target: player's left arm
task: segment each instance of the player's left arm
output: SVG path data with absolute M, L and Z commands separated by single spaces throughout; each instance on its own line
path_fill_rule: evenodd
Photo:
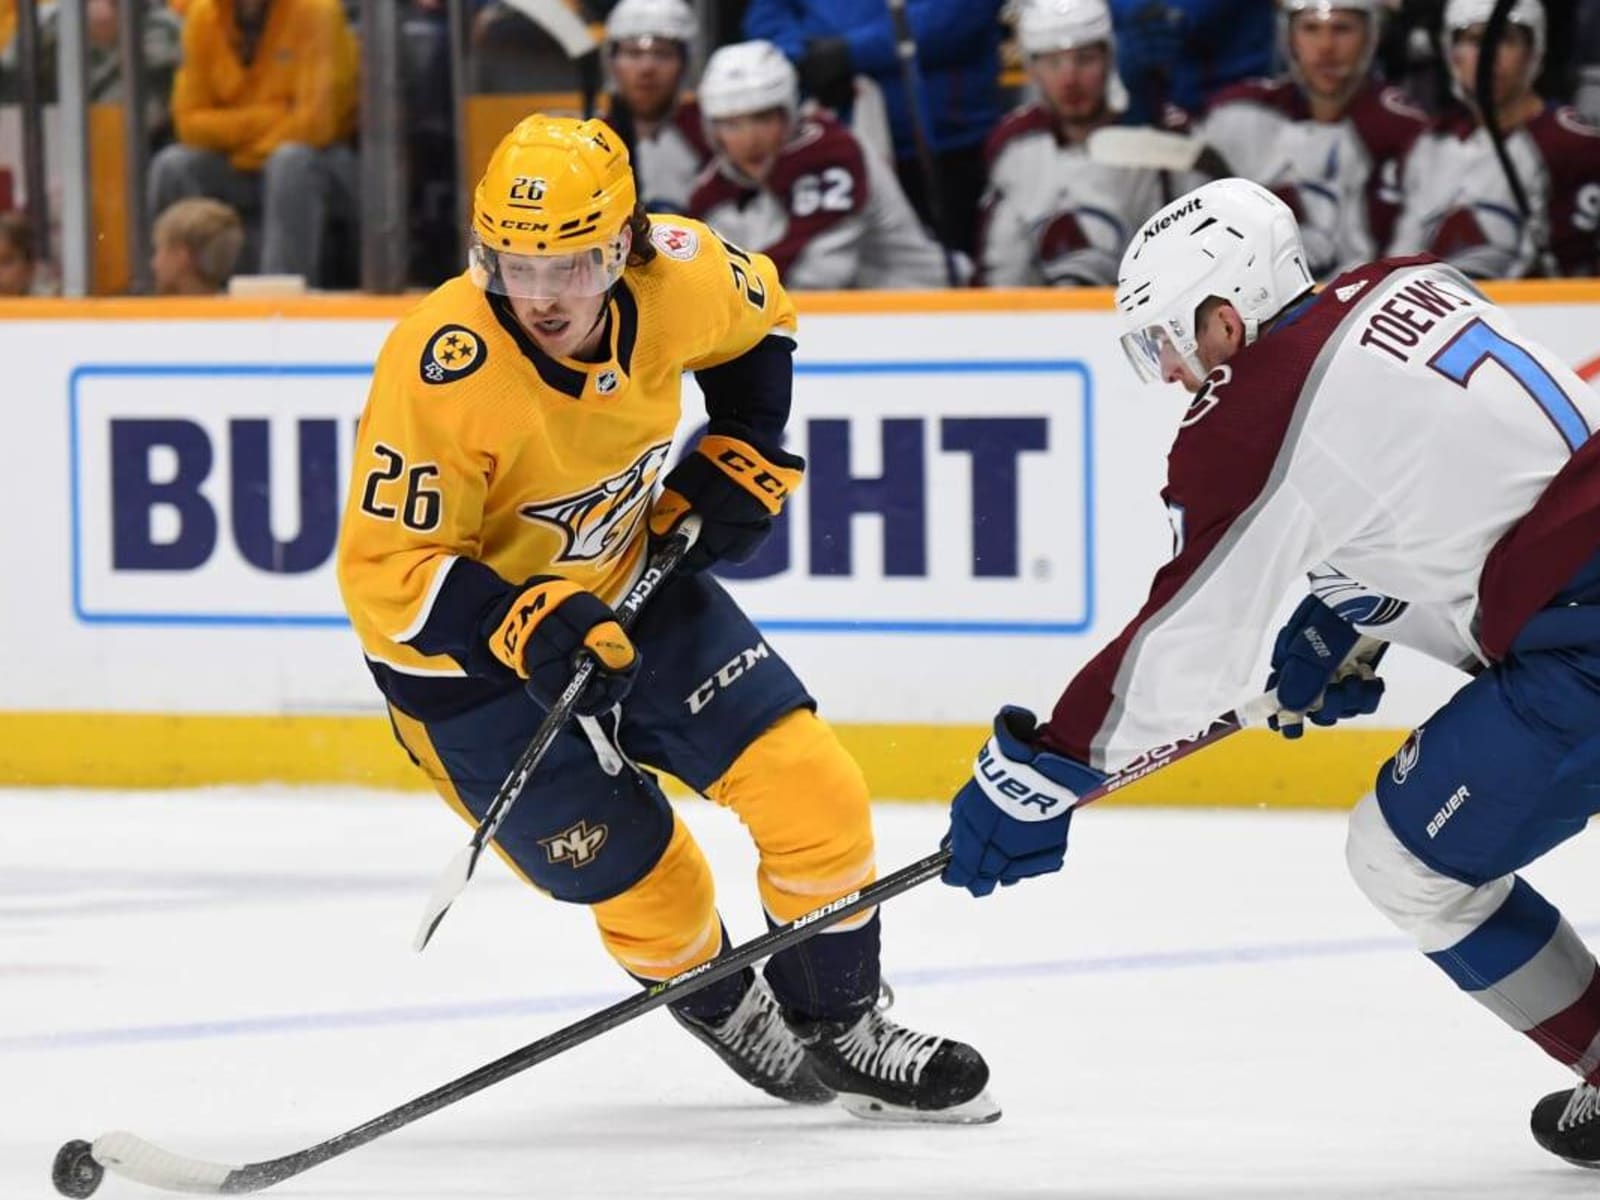
M 1145 605 L 1119 637 L 1095 656 L 1064 690 L 1049 721 L 1040 727 L 1027 709 L 1005 707 L 994 722 L 993 735 L 978 754 L 972 776 L 952 802 L 949 864 L 943 880 L 982 897 L 999 885 L 1061 869 L 1072 811 L 1081 797 L 1140 753 L 1192 735 L 1244 698 L 1278 601 L 1309 566 L 1325 557 L 1329 535 L 1313 505 L 1285 480 L 1265 499 L 1229 486 L 1226 454 L 1212 454 L 1213 467 L 1190 472 L 1182 486 L 1169 485 L 1167 498 L 1175 529 L 1175 557 L 1157 573 Z
M 700 440 L 668 474 L 649 518 L 652 536 L 666 537 L 692 512 L 702 518 L 701 534 L 684 562 L 685 569 L 700 570 L 721 559 L 743 561 L 753 554 L 804 473 L 804 459 L 781 448 L 792 399 L 796 312 L 771 260 L 760 253 L 751 253 L 711 235 L 694 260 L 699 321 L 693 354 L 686 362 L 705 397 L 708 425 Z

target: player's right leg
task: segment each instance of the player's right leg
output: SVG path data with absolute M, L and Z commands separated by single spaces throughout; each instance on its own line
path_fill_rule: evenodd
M 716 907 L 710 869 L 688 829 L 680 823 L 653 777 L 626 765 L 614 776 L 604 772 L 588 739 L 571 724 L 559 735 L 527 786 L 531 792 L 511 812 L 495 838 L 495 850 L 526 881 L 559 900 L 590 907 L 603 943 L 620 965 L 642 983 L 661 981 L 718 957 L 727 941 Z M 474 825 L 527 745 L 545 712 L 519 689 L 464 714 L 425 724 L 391 709 L 394 727 L 403 745 L 452 808 Z M 815 1077 L 802 1049 L 784 1025 L 769 989 L 751 970 L 697 990 L 671 1006 L 673 1014 L 747 1081 L 778 1098 L 803 1103 L 827 1102 L 834 1094 Z
M 643 656 L 642 675 L 624 710 L 624 730 L 642 760 L 657 764 L 740 817 L 760 851 L 759 890 L 769 924 L 782 925 L 867 885 L 875 878 L 874 842 L 868 788 L 860 770 L 830 728 L 813 712 L 813 702 L 792 670 L 716 581 L 707 575 L 676 576 L 642 616 L 634 634 Z M 790 1027 L 806 1045 L 816 1071 L 851 1113 L 866 1119 L 969 1123 L 996 1119 L 1000 1109 L 987 1094 L 988 1068 L 979 1052 L 962 1041 L 901 1026 L 879 1008 L 881 917 L 866 911 L 773 956 L 764 973 Z
M 1347 851 L 1351 872 L 1366 895 L 1463 990 L 1580 1077 L 1577 1088 L 1547 1097 L 1533 1113 L 1534 1136 L 1549 1150 L 1582 1165 L 1600 1166 L 1600 968 L 1569 922 L 1515 871 L 1578 831 L 1600 803 L 1600 656 L 1568 651 L 1520 656 L 1477 677 L 1420 729 L 1381 771 L 1375 794 L 1369 794 L 1352 814 Z

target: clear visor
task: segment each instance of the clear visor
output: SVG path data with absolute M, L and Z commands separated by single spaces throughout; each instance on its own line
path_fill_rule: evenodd
M 1194 347 L 1183 348 L 1174 339 L 1168 327 L 1162 324 L 1151 324 L 1121 336 L 1121 345 L 1130 363 L 1142 382 L 1149 383 L 1162 383 L 1175 378 L 1180 374 L 1180 368 L 1186 368 L 1196 380 L 1204 378 L 1206 372 L 1198 361 Z
M 484 245 L 474 232 L 471 251 L 471 264 L 475 279 L 485 290 L 515 298 L 535 300 L 555 300 L 598 296 L 608 291 L 620 278 L 626 262 L 628 239 L 621 234 L 608 245 L 565 254 L 529 255 L 498 251 Z

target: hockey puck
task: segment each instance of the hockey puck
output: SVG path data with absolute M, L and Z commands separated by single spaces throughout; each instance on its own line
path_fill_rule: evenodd
M 81 1200 L 93 1195 L 104 1177 L 104 1168 L 93 1158 L 91 1143 L 81 1140 L 72 1140 L 62 1146 L 55 1157 L 52 1173 L 54 1186 L 61 1195 Z

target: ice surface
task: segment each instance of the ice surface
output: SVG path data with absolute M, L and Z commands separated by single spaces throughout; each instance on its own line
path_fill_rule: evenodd
M 272 1190 L 302 1200 L 650 1197 L 848 1200 L 1375 1197 L 1454 1200 L 1592 1196 L 1599 1179 L 1545 1156 L 1525 1131 L 1532 1102 L 1568 1081 L 1557 1065 L 1462 996 L 1370 910 L 1343 873 L 1343 820 L 1330 814 L 1094 810 L 1077 818 L 1066 872 L 978 902 L 931 882 L 886 909 L 886 965 L 904 1022 L 968 1038 L 988 1056 L 1005 1119 L 987 1128 L 870 1127 L 836 1110 L 791 1110 L 747 1088 L 659 1012 Z M 245 789 L 160 795 L 0 791 L 0 1198 L 45 1200 L 53 1151 L 65 1140 L 126 1128 L 181 1154 L 234 1162 L 276 1157 L 342 1131 L 622 996 L 625 983 L 598 946 L 586 913 L 540 898 L 488 860 L 425 955 L 410 952 L 410 935 L 434 877 L 469 832 L 432 799 L 345 791 Z M 760 932 L 749 844 L 733 816 L 697 802 L 680 807 L 718 870 L 728 926 L 739 940 Z M 1600 929 L 1591 846 L 1579 838 L 1529 874 L 1582 930 Z M 927 853 L 943 830 L 938 806 L 880 806 L 880 864 L 895 867 Z M 156 1194 L 109 1175 L 98 1194 L 107 1200 Z

